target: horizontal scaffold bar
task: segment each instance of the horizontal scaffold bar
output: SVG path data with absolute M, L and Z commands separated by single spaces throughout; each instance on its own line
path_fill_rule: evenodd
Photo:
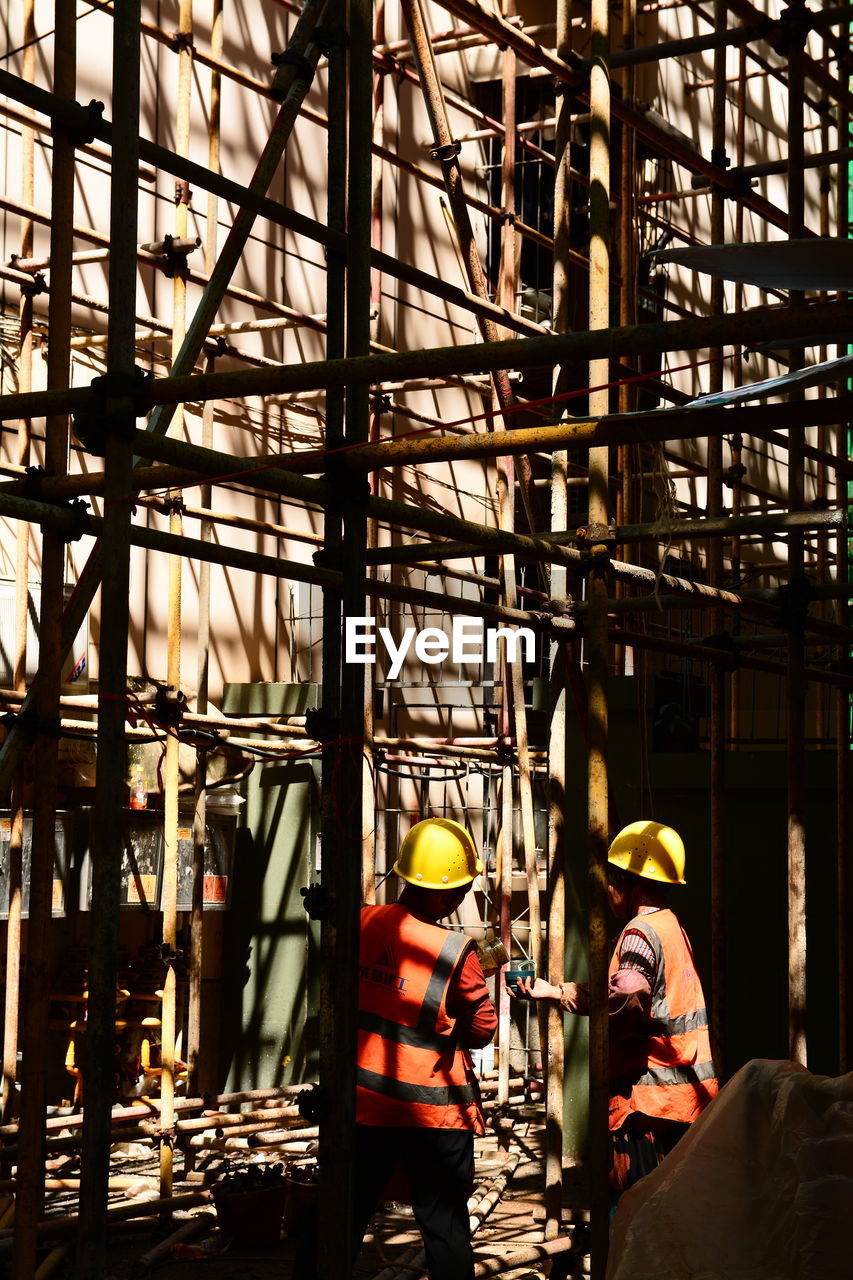
M 558 450 L 574 446 L 590 447 L 699 438 L 730 432 L 747 435 L 768 430 L 838 424 L 853 420 L 853 394 L 782 404 L 741 406 L 728 408 L 678 408 L 569 420 L 560 424 L 520 428 L 507 431 L 485 431 L 463 436 L 433 436 L 387 440 L 342 451 L 333 461 L 348 470 L 377 470 L 384 467 L 433 463 Z M 330 454 L 319 449 L 290 457 L 287 468 L 301 474 L 318 474 L 329 470 Z
M 140 417 L 146 406 L 189 403 L 207 399 L 258 397 L 346 386 L 375 385 L 387 380 L 410 380 L 436 374 L 455 375 L 568 364 L 574 361 L 695 350 L 730 345 L 751 345 L 772 340 L 813 338 L 816 343 L 853 329 L 853 305 L 845 301 L 796 306 L 758 307 L 733 315 L 705 317 L 571 333 L 328 360 L 270 368 L 239 370 L 150 379 L 138 393 L 137 412 Z M 111 407 L 105 392 L 90 388 L 73 388 L 0 396 L 0 420 Z

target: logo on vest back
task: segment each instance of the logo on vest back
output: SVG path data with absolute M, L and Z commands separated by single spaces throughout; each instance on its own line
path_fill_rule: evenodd
M 398 964 L 395 949 L 393 943 L 389 943 L 385 948 L 374 960 L 372 965 L 360 965 L 360 980 L 380 986 L 393 988 L 402 991 L 408 980 L 397 973 Z

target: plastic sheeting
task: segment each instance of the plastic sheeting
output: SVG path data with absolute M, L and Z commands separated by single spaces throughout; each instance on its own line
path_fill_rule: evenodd
M 853 1264 L 853 1073 L 837 1078 L 817 1077 L 791 1061 L 753 1060 L 734 1076 L 662 1164 L 621 1198 L 613 1220 L 607 1280 L 851 1280 Z
M 796 387 L 802 388 L 820 384 L 829 384 L 853 373 L 853 355 L 847 355 L 796 370 L 746 386 L 704 395 L 689 402 L 687 407 L 716 407 L 743 402 L 786 391 Z
M 722 279 L 771 289 L 818 290 L 830 292 L 853 288 L 853 242 L 846 239 L 813 237 L 806 239 L 769 241 L 739 244 L 724 244 L 658 250 L 651 255 L 656 264 L 680 265 Z

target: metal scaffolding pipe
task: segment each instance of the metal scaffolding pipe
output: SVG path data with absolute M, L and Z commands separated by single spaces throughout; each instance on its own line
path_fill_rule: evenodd
M 130 508 L 124 499 L 132 484 L 132 444 L 125 432 L 135 422 L 132 404 L 117 407 L 114 430 L 108 433 L 105 460 L 104 539 L 110 554 L 91 557 L 76 590 L 89 606 L 100 579 L 102 605 L 97 748 L 98 767 L 93 810 L 92 843 L 92 934 L 84 1076 L 87 1100 L 83 1131 L 83 1168 L 86 1174 L 80 1197 L 75 1280 L 88 1280 L 101 1272 L 105 1256 L 114 1043 L 116 966 L 126 754 L 124 726 L 127 673 Z M 111 190 L 109 283 L 111 299 L 135 297 L 138 231 L 137 178 L 139 155 L 140 63 L 140 0 L 126 0 L 113 19 L 114 146 Z M 133 377 L 135 351 L 133 314 L 118 304 L 109 313 L 108 369 L 115 377 Z M 65 615 L 62 639 L 67 646 L 70 617 Z
M 787 697 L 787 798 L 788 820 L 787 855 L 788 885 L 788 1023 L 789 1057 L 805 1065 L 807 1060 L 806 1001 L 806 953 L 807 949 L 805 807 L 805 743 L 806 691 L 804 633 L 799 620 L 793 616 L 789 629 Z M 804 218 L 803 127 L 804 122 L 803 101 L 805 58 L 802 45 L 793 39 L 788 47 L 788 183 L 789 237 L 794 239 L 802 235 Z M 788 506 L 791 511 L 801 510 L 804 500 L 802 434 L 791 430 L 789 434 L 788 463 Z M 792 530 L 788 539 L 789 583 L 796 584 L 804 573 L 804 540 L 801 530 Z M 799 352 L 791 350 L 791 367 L 795 368 L 800 360 Z M 803 392 L 793 392 L 790 399 L 795 403 L 802 402 Z M 800 301 L 803 295 L 792 293 L 792 301 Z
M 427 32 L 420 0 L 402 0 L 402 5 L 434 140 L 433 154 L 441 166 L 468 286 L 477 297 L 487 300 L 489 292 L 465 197 L 464 184 L 459 158 L 460 145 L 453 139 L 444 98 Z M 494 392 L 501 410 L 506 412 L 516 403 L 506 368 L 491 369 Z M 530 529 L 536 528 L 529 490 L 531 471 L 529 462 L 523 462 L 520 467 L 521 490 Z M 498 327 L 489 319 L 478 317 L 478 324 L 485 344 L 498 341 Z M 504 226 L 502 230 L 502 245 L 506 242 L 507 235 L 513 238 L 512 228 Z M 505 291 L 500 297 L 506 311 L 511 299 Z M 514 125 L 504 124 L 512 136 L 512 146 L 514 151 Z
M 607 991 L 608 941 L 606 919 L 606 861 L 609 842 L 609 787 L 607 757 L 608 728 L 607 547 L 603 540 L 609 523 L 609 449 L 598 445 L 589 452 L 588 527 L 591 559 L 587 585 L 587 690 L 589 714 L 587 805 L 588 845 L 590 1040 L 590 1130 L 589 1157 L 591 1274 L 594 1280 L 604 1280 L 608 1243 L 609 1210 L 608 1047 L 609 1025 Z M 590 133 L 590 237 L 589 330 L 607 330 L 610 325 L 610 122 L 611 118 L 609 0 L 591 0 Z M 607 364 L 598 357 L 590 360 L 589 385 L 594 389 L 608 382 Z M 609 390 L 592 390 L 589 397 L 590 413 L 600 417 L 608 412 Z
M 2 1115 L 7 1117 L 17 1105 L 16 1092 L 21 970 L 23 867 L 22 863 L 24 778 L 22 770 L 13 781 L 10 797 L 12 812 L 8 859 L 8 915 L 5 950 L 6 962 L 5 972 L 2 1099 Z M 25 690 L 29 597 L 29 558 L 30 532 L 28 522 L 20 521 L 16 533 L 16 566 L 14 683 L 16 690 Z M 33 292 L 22 289 L 20 304 L 20 348 L 18 370 L 18 390 L 29 391 L 32 385 L 33 327 Z M 22 17 L 23 77 L 31 82 L 35 75 L 35 45 L 34 0 L 25 0 Z M 22 162 L 22 191 L 26 200 L 34 199 L 34 131 L 25 124 L 21 138 Z M 23 417 L 18 426 L 16 464 L 25 469 L 30 461 L 31 422 Z M 21 227 L 21 257 L 32 255 L 35 228 L 31 220 L 23 219 Z
M 710 856 L 711 994 L 709 1023 L 712 1057 L 718 1075 L 723 1075 L 725 1036 L 726 985 L 725 840 L 726 686 L 726 670 L 719 664 L 713 664 L 709 674 L 710 696 Z M 712 156 L 722 165 L 727 158 L 726 138 L 727 0 L 714 0 L 714 38 L 719 41 L 714 56 L 712 115 Z M 709 523 L 725 523 L 723 491 L 723 442 L 720 436 L 708 440 L 707 511 L 706 529 Z M 716 243 L 725 240 L 725 198 L 716 187 L 711 193 L 711 240 Z M 707 547 L 708 580 L 717 589 L 724 578 L 723 547 L 719 538 L 712 538 Z M 723 348 L 711 350 L 709 390 L 716 393 L 723 389 Z M 718 315 L 725 313 L 725 287 L 722 279 L 711 282 L 711 312 Z M 718 633 L 723 629 L 723 609 L 718 605 L 713 611 L 713 630 Z
M 563 980 L 565 969 L 566 888 L 565 883 L 566 842 L 565 823 L 567 764 L 566 723 L 567 690 L 564 646 L 551 642 L 549 664 L 553 694 L 548 733 L 547 934 L 547 979 L 555 984 Z M 545 1239 L 557 1238 L 562 1220 L 562 1185 L 565 1118 L 564 1111 L 565 1038 L 562 1010 L 546 1001 L 542 1052 L 546 1091 L 545 1168 L 544 1173 Z M 552 277 L 553 326 L 556 333 L 569 330 L 570 276 L 569 256 L 572 167 L 569 159 L 573 108 L 568 94 L 557 97 L 555 127 L 554 254 Z M 568 450 L 559 448 L 551 456 L 550 528 L 552 536 L 568 528 Z M 558 56 L 566 60 L 571 53 L 572 0 L 557 0 L 555 45 Z M 564 565 L 550 565 L 549 590 L 552 599 L 567 597 L 567 575 Z M 562 392 L 568 371 L 563 365 L 554 372 L 553 388 L 556 395 Z
M 771 40 L 777 37 L 778 26 L 765 18 L 758 24 L 717 30 L 707 35 L 684 38 L 612 53 L 611 66 L 615 69 L 626 66 L 659 61 L 696 52 L 725 49 L 762 40 Z M 853 6 L 846 5 L 831 8 L 818 12 L 807 10 L 808 18 L 802 21 L 803 36 L 816 26 L 826 26 L 850 19 L 853 14 Z
M 425 376 L 490 372 L 505 367 L 520 369 L 575 360 L 612 358 L 723 345 L 756 344 L 782 338 L 793 340 L 805 336 L 817 343 L 821 337 L 853 328 L 853 306 L 846 303 L 827 303 L 796 307 L 762 307 L 749 309 L 736 316 L 697 318 L 512 340 L 308 362 L 300 365 L 153 379 L 144 392 L 148 405 L 171 405 L 200 399 L 273 395 L 349 385 L 370 385 L 393 379 L 411 380 Z M 97 393 L 88 388 L 70 388 L 66 391 L 0 396 L 0 420 L 56 412 L 74 412 L 99 404 Z
M 39 668 L 41 679 L 34 707 L 36 729 L 32 749 L 39 780 L 34 792 L 25 989 L 26 1016 L 22 1029 L 20 1140 L 23 1149 L 19 1162 L 12 1280 L 29 1280 L 37 1268 L 37 1225 L 43 1212 L 44 1188 L 43 1120 L 47 1097 L 47 1056 L 50 984 L 50 939 L 59 769 L 58 739 L 48 727 L 58 717 L 62 662 L 61 633 L 66 545 L 62 536 L 45 527 L 42 535 Z M 48 349 L 47 378 L 49 388 L 67 385 L 70 379 L 71 291 L 75 170 L 74 139 L 58 129 L 54 136 L 51 194 L 52 221 L 50 243 L 53 266 L 49 316 L 51 339 Z M 53 86 L 56 95 L 73 99 L 76 93 L 76 16 L 65 7 L 56 13 L 57 32 L 54 47 Z M 66 415 L 48 415 L 45 432 L 45 472 L 61 477 L 67 469 L 69 435 Z

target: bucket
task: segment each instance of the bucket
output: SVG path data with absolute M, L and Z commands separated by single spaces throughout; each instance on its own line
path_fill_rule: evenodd
M 276 1246 L 280 1240 L 287 1192 L 287 1182 L 283 1179 L 271 1185 L 244 1192 L 231 1193 L 214 1190 L 213 1195 L 220 1230 L 238 1246 L 248 1248 L 258 1248 Z
M 318 1183 L 309 1183 L 286 1177 L 287 1195 L 284 1212 L 283 1235 L 290 1237 L 297 1236 L 300 1232 L 302 1224 L 315 1213 L 318 1194 Z

